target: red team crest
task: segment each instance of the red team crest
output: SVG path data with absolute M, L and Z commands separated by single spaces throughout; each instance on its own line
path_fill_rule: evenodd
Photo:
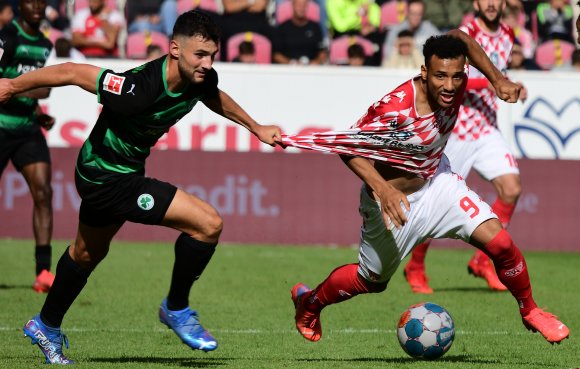
M 125 77 L 115 75 L 111 73 L 107 73 L 103 82 L 103 90 L 106 91 L 119 95 L 120 95 L 122 91 L 122 87 L 125 80 Z

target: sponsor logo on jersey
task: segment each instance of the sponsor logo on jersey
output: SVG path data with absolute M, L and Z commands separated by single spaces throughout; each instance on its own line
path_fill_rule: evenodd
M 103 82 L 103 90 L 106 91 L 119 95 L 121 94 L 123 85 L 126 78 L 122 76 L 118 76 L 111 73 L 107 73 Z
M 139 196 L 137 200 L 137 205 L 142 209 L 147 211 L 152 209 L 154 206 L 155 201 L 152 195 L 145 193 Z
M 133 94 L 131 95 L 135 96 L 134 87 L 135 89 L 135 84 L 131 84 L 131 86 L 129 90 L 128 92 L 127 90 L 127 94 Z

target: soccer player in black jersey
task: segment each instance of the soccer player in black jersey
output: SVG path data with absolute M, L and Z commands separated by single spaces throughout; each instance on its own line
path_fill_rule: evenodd
M 125 221 L 170 227 L 181 232 L 175 244 L 175 260 L 169 294 L 161 304 L 159 315 L 161 322 L 169 327 L 191 348 L 206 351 L 217 349 L 217 342 L 199 323 L 197 313 L 188 307 L 188 298 L 193 282 L 199 278 L 214 253 L 222 228 L 222 218 L 211 205 L 169 183 L 146 177 L 144 173 L 144 165 L 151 148 L 164 133 L 200 101 L 217 113 L 245 127 L 263 142 L 273 146 L 280 140 L 280 129 L 276 126 L 258 124 L 230 97 L 218 88 L 218 75 L 211 65 L 218 50 L 219 30 L 209 17 L 197 11 L 190 11 L 180 15 L 175 24 L 168 55 L 123 73 L 117 73 L 90 65 L 67 63 L 48 67 L 11 80 L 7 79 L 0 80 L 0 101 L 5 101 L 15 94 L 41 87 L 75 85 L 96 94 L 103 107 L 95 126 L 82 148 L 76 166 L 76 186 L 82 199 L 79 216 L 80 220 L 76 239 L 59 260 L 55 281 L 40 312 L 25 325 L 24 331 L 45 355 L 47 362 L 65 364 L 73 362 L 62 353 L 62 345 L 66 340 L 60 329 L 63 317 L 86 283 L 90 274 L 107 253 L 112 239 Z
M 55 122 L 53 118 L 40 112 L 37 99 L 48 97 L 50 91 L 47 87 L 16 95 L 0 106 L 0 175 L 10 161 L 26 180 L 33 200 L 33 231 L 35 239 L 36 279 L 32 287 L 37 292 L 47 292 L 53 283 L 54 275 L 50 272 L 51 264 L 51 243 L 53 222 L 50 156 L 46 141 L 41 131 L 41 126 L 49 130 Z M 39 28 L 45 14 L 46 2 L 37 0 L 19 0 L 20 18 L 5 26 L 0 32 L 0 77 L 14 78 L 30 71 L 43 67 L 52 48 L 51 42 L 45 38 Z

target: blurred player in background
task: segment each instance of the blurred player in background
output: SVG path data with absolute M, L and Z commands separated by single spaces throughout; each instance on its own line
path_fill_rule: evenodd
M 213 111 L 243 126 L 265 143 L 272 145 L 280 138 L 280 128 L 258 124 L 230 97 L 218 88 L 218 74 L 211 66 L 218 51 L 219 29 L 208 16 L 197 11 L 189 11 L 181 15 L 175 23 L 169 54 L 123 73 L 117 73 L 90 65 L 67 63 L 44 68 L 12 80 L 0 79 L 0 101 L 5 101 L 15 94 L 41 87 L 75 85 L 97 95 L 103 107 L 95 126 L 83 146 L 77 161 L 75 182 L 82 200 L 79 215 L 80 220 L 76 239 L 59 260 L 55 280 L 40 313 L 32 318 L 24 327 L 25 335 L 32 338 L 32 343 L 39 346 L 49 363 L 68 364 L 73 362 L 62 353 L 62 345 L 68 343 L 60 328 L 64 316 L 85 285 L 91 273 L 108 252 L 111 240 L 125 221 L 169 227 L 182 232 L 175 244 L 175 259 L 169 294 L 162 302 L 159 312 L 160 321 L 169 327 L 191 348 L 206 351 L 216 350 L 218 342 L 200 324 L 197 313 L 189 308 L 189 294 L 194 281 L 199 278 L 214 253 L 222 228 L 222 218 L 210 204 L 168 183 L 144 176 L 145 161 L 157 140 L 200 101 Z
M 537 307 L 533 297 L 525 259 L 490 207 L 468 188 L 463 179 L 452 171 L 443 151 L 455 125 L 467 83 L 465 69 L 466 57 L 491 81 L 500 98 L 509 102 L 517 102 L 521 86 L 506 80 L 474 40 L 460 30 L 452 30 L 448 35 L 429 38 L 424 47 L 425 65 L 421 67 L 421 74 L 398 87 L 370 107 L 365 115 L 349 130 L 317 133 L 307 136 L 282 136 L 283 144 L 296 147 L 338 153 L 343 161 L 364 183 L 361 189 L 359 211 L 363 221 L 361 229 L 358 263 L 337 267 L 325 280 L 312 290 L 302 283 L 295 284 L 290 293 L 295 306 L 295 324 L 301 335 L 309 341 L 318 341 L 322 335 L 320 316 L 322 309 L 329 305 L 341 302 L 360 294 L 384 291 L 390 279 L 405 256 L 418 244 L 428 238 L 459 238 L 481 250 L 492 258 L 501 281 L 516 299 L 524 325 L 532 331 L 540 331 L 546 340 L 555 343 L 569 336 L 569 329 L 553 315 Z
M 51 245 L 53 222 L 51 174 L 51 163 L 49 150 L 41 128 L 51 129 L 55 120 L 42 112 L 38 104 L 38 100 L 49 96 L 50 91 L 47 87 L 18 94 L 0 105 L 0 174 L 10 161 L 26 180 L 33 200 L 33 230 L 35 241 L 36 278 L 32 287 L 36 291 L 42 293 L 50 289 L 55 277 L 51 272 Z M 19 0 L 20 18 L 11 22 L 0 31 L 0 78 L 14 78 L 26 73 L 43 67 L 52 48 L 52 43 L 40 32 L 40 25 L 45 16 L 46 2 L 42 0 Z
M 494 88 L 481 72 L 470 65 L 469 78 L 463 103 L 456 125 L 445 149 L 445 153 L 449 160 L 453 171 L 466 179 L 472 168 L 493 185 L 497 193 L 497 198 L 492 205 L 492 210 L 498 217 L 503 227 L 507 227 L 514 212 L 521 190 L 519 171 L 515 157 L 504 140 L 497 126 L 497 115 L 498 105 Z M 505 0 L 474 0 L 474 5 L 477 15 L 471 22 L 460 28 L 480 45 L 494 65 L 505 75 L 515 38 L 513 30 L 501 21 L 502 12 L 506 5 Z M 432 293 L 425 271 L 425 257 L 430 241 L 428 240 L 414 248 L 410 260 L 404 268 L 404 274 L 414 293 Z M 485 279 L 491 289 L 502 291 L 507 289 L 500 281 L 488 256 L 482 250 L 477 250 L 467 265 L 470 274 Z M 524 101 L 527 96 L 527 90 L 522 86 L 519 99 Z

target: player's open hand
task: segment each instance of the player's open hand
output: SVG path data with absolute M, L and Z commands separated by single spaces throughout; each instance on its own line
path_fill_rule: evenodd
M 505 101 L 510 103 L 514 103 L 518 101 L 522 89 L 522 85 L 519 83 L 512 82 L 507 79 L 503 78 L 494 83 L 494 87 L 496 91 L 497 96 L 501 99 Z
M 281 143 L 281 130 L 279 126 L 273 125 L 261 125 L 256 127 L 254 131 L 255 134 L 261 142 L 265 143 L 271 146 L 275 146 L 277 144 Z
M 405 194 L 386 182 L 385 184 L 376 190 L 375 193 L 379 198 L 381 205 L 386 226 L 389 228 L 391 223 L 397 228 L 399 228 L 406 224 L 407 220 L 404 209 L 409 212 L 410 208 L 410 205 Z
M 4 103 L 11 99 L 13 95 L 12 90 L 12 82 L 11 80 L 6 78 L 2 78 L 1 80 L 0 78 L 0 103 Z

